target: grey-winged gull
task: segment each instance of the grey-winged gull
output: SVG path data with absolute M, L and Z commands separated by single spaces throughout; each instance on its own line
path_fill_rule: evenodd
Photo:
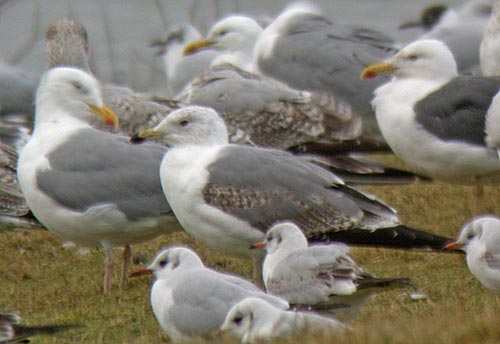
M 65 239 L 87 247 L 102 246 L 106 254 L 105 267 L 104 291 L 109 291 L 112 277 L 112 246 L 125 246 L 123 278 L 130 254 L 130 244 L 146 241 L 169 231 L 176 221 L 162 192 L 158 172 L 166 148 L 158 145 L 134 146 L 124 137 L 94 129 L 88 123 L 96 114 L 109 124 L 117 124 L 117 116 L 104 105 L 97 80 L 81 70 L 72 68 L 54 68 L 45 73 L 37 92 L 34 132 L 30 140 L 23 149 L 19 158 L 17 173 L 21 189 L 29 207 L 41 223 L 48 229 Z
M 10 313 L 0 312 L 0 344 L 13 343 L 28 343 L 30 342 L 28 338 L 37 335 L 49 335 L 73 328 L 78 327 L 77 325 L 65 324 L 67 325 L 41 325 L 37 326 L 31 325 L 20 325 L 20 317 L 15 313 Z
M 386 141 L 397 156 L 419 173 L 433 178 L 459 183 L 476 183 L 480 185 L 483 181 L 500 179 L 500 163 L 496 150 L 488 147 L 485 142 L 485 129 L 486 115 L 493 98 L 500 88 L 500 78 L 473 76 L 457 76 L 456 64 L 452 53 L 442 42 L 435 40 L 422 40 L 409 44 L 393 57 L 382 63 L 367 67 L 362 74 L 362 78 L 369 78 L 384 74 L 393 74 L 393 79 L 377 89 L 373 101 L 379 126 Z
M 243 343 L 258 343 L 273 339 L 286 337 L 305 333 L 332 332 L 347 329 L 345 325 L 335 319 L 322 316 L 313 313 L 283 310 L 275 307 L 262 299 L 254 298 L 247 298 L 232 307 L 227 314 L 226 318 L 218 334 L 230 333 L 234 337 L 238 338 Z
M 449 239 L 404 226 L 395 210 L 373 197 L 348 186 L 334 174 L 318 166 L 283 151 L 256 147 L 228 144 L 227 130 L 224 122 L 213 109 L 192 106 L 174 111 L 154 129 L 142 131 L 130 138 L 136 142 L 148 139 L 158 139 L 171 147 L 163 160 L 160 172 L 164 192 L 176 216 L 184 229 L 195 237 L 211 247 L 230 254 L 254 257 L 254 272 L 256 278 L 260 278 L 260 264 L 263 254 L 249 249 L 249 246 L 264 239 L 265 231 L 273 224 L 279 221 L 289 220 L 299 224 L 310 241 L 344 241 L 356 244 L 440 249 Z
M 160 325 L 173 341 L 188 340 L 193 337 L 208 336 L 220 328 L 229 309 L 238 302 L 248 297 L 255 297 L 263 299 L 282 309 L 288 309 L 289 305 L 286 301 L 271 295 L 267 295 L 253 284 L 239 277 L 220 273 L 205 267 L 202 261 L 194 251 L 183 247 L 170 247 L 159 252 L 148 267 L 134 272 L 131 277 L 154 273 L 156 279 L 151 290 L 151 304 L 155 315 Z
M 462 250 L 466 252 L 466 261 L 470 271 L 481 283 L 486 288 L 495 293 L 500 294 L 500 218 L 489 215 L 475 217 L 463 226 L 456 241 L 446 245 L 445 250 Z
M 283 11 L 264 31 L 255 45 L 254 56 L 256 66 L 260 72 L 283 82 L 296 89 L 328 92 L 332 94 L 340 101 L 347 102 L 363 119 L 363 135 L 384 142 L 377 127 L 370 104 L 373 90 L 384 81 L 376 80 L 365 84 L 359 80 L 359 74 L 363 68 L 386 57 L 390 52 L 394 52 L 397 48 L 390 37 L 370 29 L 346 27 L 336 24 L 320 14 L 319 10 L 303 4 L 294 4 Z
M 105 83 L 101 83 L 103 98 L 106 104 L 116 113 L 120 120 L 120 127 L 121 131 L 128 134 L 136 131 L 142 128 L 146 128 L 156 124 L 171 111 L 183 105 L 174 100 L 151 96 L 137 93 L 125 87 L 121 87 Z M 87 72 L 91 73 L 89 66 L 87 32 L 83 25 L 72 20 L 66 19 L 62 19 L 51 25 L 47 29 L 45 38 L 48 61 L 49 68 L 59 66 L 69 66 L 79 68 Z M 96 121 L 94 127 L 102 124 Z M 101 126 L 100 129 L 107 129 Z
M 157 55 L 162 55 L 164 63 L 167 81 L 167 85 L 168 95 L 173 97 L 177 95 L 193 80 L 210 67 L 214 58 L 219 54 L 213 50 L 206 50 L 198 53 L 185 56 L 184 51 L 187 44 L 202 37 L 196 28 L 190 24 L 185 24 L 174 29 L 170 30 L 166 38 L 162 40 L 156 40 L 152 45 L 159 48 Z
M 340 309 L 336 315 L 351 318 L 356 315 L 373 294 L 391 286 L 410 286 L 410 280 L 405 278 L 378 278 L 363 270 L 348 254 L 348 246 L 336 242 L 328 245 L 318 245 L 308 246 L 308 242 L 303 232 L 294 224 L 290 222 L 284 222 L 275 225 L 268 230 L 265 241 L 257 243 L 252 247 L 259 248 L 265 248 L 267 252 L 263 266 L 263 278 L 266 290 L 270 294 L 280 297 L 291 303 L 316 305 L 345 304 L 351 306 L 344 309 Z
M 500 1 L 495 0 L 493 5 L 493 9 L 488 23 L 485 29 L 483 37 L 481 42 L 479 54 L 481 71 L 484 76 L 500 76 Z

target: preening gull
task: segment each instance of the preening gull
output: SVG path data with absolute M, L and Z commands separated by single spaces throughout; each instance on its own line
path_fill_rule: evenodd
M 340 101 L 348 103 L 355 112 L 363 117 L 363 133 L 368 137 L 383 141 L 377 126 L 370 103 L 375 88 L 384 81 L 376 80 L 365 84 L 359 80 L 359 74 L 363 68 L 386 57 L 389 52 L 394 52 L 397 48 L 390 38 L 382 33 L 367 29 L 359 29 L 343 27 L 332 22 L 321 15 L 319 11 L 303 4 L 294 4 L 277 17 L 264 31 L 255 45 L 254 56 L 256 66 L 260 72 L 283 82 L 296 89 L 328 92 L 332 94 Z
M 260 264 L 263 254 L 249 249 L 249 246 L 264 239 L 265 231 L 275 222 L 288 220 L 298 223 L 310 241 L 325 241 L 334 240 L 350 242 L 354 244 L 440 249 L 450 239 L 405 227 L 395 210 L 373 197 L 362 193 L 344 184 L 342 180 L 332 173 L 318 166 L 283 151 L 242 145 L 228 144 L 227 131 L 224 122 L 213 109 L 192 106 L 174 111 L 154 129 L 142 131 L 132 137 L 135 142 L 147 139 L 158 139 L 171 147 L 163 160 L 160 172 L 164 192 L 176 216 L 184 229 L 209 246 L 230 254 L 254 257 L 255 278 L 260 276 Z
M 174 100 L 161 98 L 137 93 L 127 88 L 104 83 L 100 83 L 102 90 L 103 98 L 106 104 L 116 113 L 120 120 L 120 128 L 122 132 L 128 135 L 142 128 L 150 127 L 155 125 L 170 112 L 176 109 L 183 105 Z M 78 68 L 92 74 L 89 67 L 87 32 L 83 25 L 72 20 L 66 19 L 62 19 L 49 26 L 45 37 L 49 68 L 60 66 L 69 66 Z M 101 129 L 105 129 L 100 122 L 95 121 L 93 125 Z
M 480 47 L 480 63 L 481 71 L 484 76 L 500 76 L 500 1 L 494 0 L 493 9 L 482 39 Z
M 167 85 L 168 95 L 173 97 L 179 94 L 184 88 L 188 84 L 202 73 L 207 70 L 218 53 L 213 50 L 206 50 L 198 53 L 185 56 L 184 51 L 187 44 L 193 41 L 200 39 L 202 36 L 195 27 L 189 24 L 185 24 L 177 28 L 172 29 L 164 40 L 158 40 L 153 43 L 153 46 L 159 47 L 158 55 L 163 56 L 167 80 Z
M 283 310 L 275 307 L 262 299 L 254 298 L 247 298 L 232 307 L 229 311 L 219 333 L 228 333 L 237 338 L 243 343 L 259 343 L 264 340 L 269 340 L 275 338 L 290 336 L 308 331 L 312 333 L 330 331 L 330 332 L 342 330 L 346 328 L 342 323 L 334 319 L 311 313 Z
M 104 291 L 109 291 L 112 271 L 112 246 L 125 246 L 123 278 L 130 254 L 130 244 L 146 241 L 169 231 L 177 223 L 162 192 L 158 173 L 161 161 L 166 149 L 159 145 L 134 146 L 129 144 L 127 138 L 92 128 L 88 123 L 96 114 L 109 124 L 118 125 L 116 115 L 104 105 L 97 80 L 81 70 L 72 68 L 55 68 L 45 72 L 37 93 L 35 123 L 33 135 L 21 152 L 17 169 L 19 184 L 29 207 L 44 226 L 63 238 L 88 247 L 103 246 L 106 255 Z
M 494 216 L 481 216 L 474 218 L 463 226 L 456 241 L 446 245 L 445 250 L 464 250 L 466 253 L 466 259 L 468 267 L 471 272 L 481 283 L 486 288 L 495 293 L 500 294 L 500 219 Z
M 288 309 L 289 305 L 286 301 L 265 293 L 251 283 L 239 277 L 220 273 L 205 267 L 203 263 L 196 253 L 185 247 L 172 247 L 160 251 L 148 267 L 134 272 L 131 277 L 154 273 L 156 279 L 151 290 L 151 304 L 155 315 L 160 325 L 173 341 L 187 340 L 195 336 L 209 336 L 219 329 L 223 322 L 229 309 L 238 302 L 248 297 L 254 297 L 265 300 L 282 309 Z
M 15 313 L 8 313 L 0 312 L 0 344 L 5 343 L 29 343 L 28 338 L 37 335 L 48 335 L 58 333 L 58 332 L 77 327 L 77 325 L 52 325 L 30 326 L 20 325 L 20 317 Z
M 353 317 L 369 299 L 376 292 L 391 286 L 410 286 L 410 280 L 405 278 L 378 278 L 363 270 L 348 254 L 348 246 L 336 242 L 328 245 L 320 245 L 308 246 L 308 242 L 303 232 L 294 224 L 290 222 L 284 222 L 275 225 L 268 230 L 265 241 L 257 243 L 252 247 L 259 248 L 265 248 L 267 252 L 263 266 L 263 278 L 266 290 L 270 294 L 280 297 L 291 303 L 318 305 L 345 304 L 351 306 L 340 310 L 340 314 L 346 312 L 345 316 Z
M 488 179 L 499 180 L 500 164 L 496 150 L 486 146 L 485 139 L 485 129 L 486 115 L 493 98 L 500 88 L 500 78 L 473 76 L 458 76 L 455 62 L 452 53 L 442 42 L 435 40 L 421 40 L 410 44 L 389 60 L 369 67 L 363 71 L 362 78 L 369 78 L 384 74 L 393 74 L 393 79 L 376 90 L 373 102 L 378 123 L 384 137 L 394 153 L 419 173 L 437 179 L 460 183 L 480 182 Z

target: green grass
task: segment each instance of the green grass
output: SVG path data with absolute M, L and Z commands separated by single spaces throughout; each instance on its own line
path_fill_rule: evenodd
M 33 343 L 169 343 L 168 336 L 161 331 L 148 303 L 151 278 L 132 279 L 121 291 L 118 287 L 121 251 L 115 250 L 116 266 L 112 292 L 108 295 L 102 295 L 103 253 L 96 249 L 85 255 L 80 255 L 75 248 L 62 248 L 60 239 L 50 232 L 37 230 L 21 230 L 0 233 L 0 259 L 2 266 L 0 273 L 0 310 L 20 310 L 25 324 L 78 323 L 84 327 L 52 337 L 37 337 Z M 463 255 L 382 249 L 356 248 L 351 252 L 356 261 L 369 271 L 381 277 L 410 277 L 423 293 L 429 296 L 427 300 L 415 301 L 407 295 L 407 290 L 393 289 L 375 296 L 358 317 L 349 323 L 354 330 L 343 334 L 334 334 L 303 338 L 295 337 L 282 342 L 334 343 L 500 343 L 500 299 L 482 287 L 469 272 Z M 406 186 L 383 186 L 364 188 L 397 208 L 407 225 L 448 236 L 455 237 L 463 223 L 472 217 L 472 187 L 451 185 L 440 183 L 419 183 Z M 237 273 L 248 277 L 252 274 L 250 261 L 229 258 L 215 254 L 181 232 L 133 247 L 133 253 L 151 258 L 158 249 L 174 243 L 182 243 L 195 249 L 207 264 L 217 269 Z M 482 212 L 499 215 L 500 189 L 487 186 Z

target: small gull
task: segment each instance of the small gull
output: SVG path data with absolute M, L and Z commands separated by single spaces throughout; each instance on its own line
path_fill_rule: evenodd
M 345 27 L 334 23 L 320 14 L 316 8 L 302 4 L 294 4 L 286 9 L 265 29 L 255 45 L 254 56 L 256 66 L 260 72 L 283 82 L 296 89 L 326 92 L 333 94 L 338 100 L 349 104 L 351 109 L 363 117 L 363 135 L 383 142 L 374 117 L 370 102 L 372 98 L 374 89 L 384 81 L 375 79 L 368 83 L 364 83 L 359 80 L 359 74 L 363 68 L 386 57 L 388 53 L 396 51 L 397 48 L 390 37 L 370 29 Z
M 376 199 L 344 184 L 342 180 L 332 173 L 318 166 L 283 151 L 228 143 L 228 134 L 224 122 L 213 109 L 192 106 L 174 111 L 155 128 L 137 133 L 130 139 L 135 143 L 147 139 L 159 140 L 171 147 L 164 158 L 160 170 L 163 190 L 177 218 L 185 230 L 209 246 L 227 253 L 254 258 L 254 278 L 259 279 L 263 254 L 249 249 L 249 246 L 264 239 L 265 231 L 276 222 L 289 220 L 299 224 L 310 241 L 339 240 L 361 245 L 441 249 L 450 239 L 410 228 L 402 224 L 395 210 Z
M 221 327 L 219 334 L 228 333 L 241 340 L 241 343 L 259 343 L 263 340 L 269 340 L 274 338 L 287 337 L 300 334 L 305 332 L 312 333 L 343 330 L 347 327 L 337 320 L 312 313 L 293 311 L 289 311 L 277 308 L 262 299 L 254 298 L 247 298 L 232 307 L 229 311 L 224 322 Z
M 151 304 L 155 315 L 160 325 L 173 341 L 188 340 L 194 336 L 209 336 L 219 329 L 223 322 L 229 309 L 238 302 L 248 297 L 254 297 L 265 300 L 282 309 L 289 309 L 287 302 L 271 295 L 267 295 L 253 284 L 239 277 L 221 273 L 206 267 L 196 253 L 185 247 L 171 247 L 160 251 L 148 267 L 132 273 L 131 277 L 139 276 L 154 273 L 156 279 L 151 290 Z
M 263 279 L 267 292 L 293 303 L 316 305 L 321 304 L 346 304 L 351 306 L 345 310 L 345 316 L 353 317 L 369 299 L 372 295 L 383 288 L 398 285 L 407 286 L 411 285 L 410 280 L 405 278 L 378 278 L 360 268 L 348 254 L 348 248 L 345 244 L 335 243 L 324 245 L 308 246 L 307 240 L 301 229 L 289 221 L 272 226 L 266 234 L 266 240 L 255 244 L 254 248 L 265 248 L 267 252 L 263 266 Z
M 479 216 L 466 223 L 462 228 L 457 240 L 445 246 L 444 250 L 464 250 L 466 253 L 466 259 L 469 270 L 480 282 L 486 288 L 495 293 L 500 294 L 500 219 L 493 216 Z
M 490 19 L 486 27 L 480 47 L 480 61 L 481 71 L 484 76 L 500 76 L 500 1 L 495 0 L 494 3 Z
M 442 42 L 435 40 L 422 40 L 409 44 L 393 57 L 382 63 L 367 67 L 360 76 L 365 79 L 392 73 L 393 79 L 377 89 L 373 101 L 378 123 L 384 137 L 394 153 L 418 173 L 428 177 L 458 183 L 477 183 L 476 193 L 480 196 L 482 182 L 499 180 L 500 164 L 496 150 L 487 146 L 485 128 L 487 113 L 500 87 L 500 78 L 475 76 L 457 76 L 456 64 L 452 53 Z
M 130 253 L 130 244 L 146 241 L 169 231 L 171 227 L 176 227 L 176 221 L 163 194 L 158 173 L 161 161 L 166 149 L 159 145 L 134 146 L 129 144 L 127 138 L 92 128 L 89 123 L 96 114 L 109 124 L 117 125 L 117 116 L 104 105 L 97 80 L 81 70 L 72 68 L 54 68 L 45 73 L 37 92 L 34 133 L 21 152 L 17 169 L 19 184 L 29 207 L 41 223 L 48 229 L 65 239 L 87 247 L 103 246 L 106 255 L 104 287 L 105 292 L 110 290 L 113 258 L 112 246 L 125 246 L 122 280 L 123 284 Z

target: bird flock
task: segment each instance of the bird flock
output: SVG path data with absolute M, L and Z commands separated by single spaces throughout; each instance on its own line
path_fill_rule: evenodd
M 67 242 L 105 250 L 103 293 L 112 293 L 113 247 L 124 247 L 120 288 L 130 279 L 154 274 L 150 297 L 152 310 L 160 327 L 173 342 L 231 336 L 245 344 L 303 333 L 350 333 L 350 323 L 372 296 L 389 288 L 405 288 L 417 298 L 426 296 L 414 281 L 400 276 L 376 276 L 364 270 L 349 253 L 349 246 L 380 247 L 437 252 L 463 252 L 472 275 L 489 291 L 500 294 L 500 219 L 488 214 L 475 217 L 463 226 L 456 239 L 408 226 L 393 207 L 358 186 L 369 184 L 391 185 L 433 180 L 476 185 L 475 200 L 470 207 L 475 216 L 482 213 L 483 184 L 496 185 L 500 179 L 500 95 L 499 59 L 500 1 L 471 0 L 457 10 L 438 6 L 425 10 L 421 22 L 402 24 L 402 29 L 422 24 L 428 31 L 417 40 L 404 45 L 373 29 L 338 25 L 312 4 L 291 4 L 267 25 L 243 14 L 224 17 L 203 36 L 191 24 L 171 31 L 166 39 L 154 42 L 164 57 L 168 94 L 151 96 L 100 81 L 92 74 L 86 27 L 72 19 L 62 18 L 47 27 L 45 39 L 48 67 L 33 89 L 32 107 L 26 105 L 27 74 L 21 76 L 19 92 L 0 104 L 3 118 L 0 125 L 0 223 L 3 228 L 45 228 Z M 226 255 L 252 259 L 253 281 L 209 268 L 191 248 L 179 244 L 161 249 L 147 266 L 128 274 L 132 245 L 183 230 L 209 248 Z M 21 327 L 17 313 L 0 313 L 0 343 L 23 342 L 32 335 L 79 329 L 72 324 Z M 409 167 L 404 171 L 365 157 L 368 153 L 393 153 Z M 6 120 L 12 114 L 27 115 L 18 123 Z

